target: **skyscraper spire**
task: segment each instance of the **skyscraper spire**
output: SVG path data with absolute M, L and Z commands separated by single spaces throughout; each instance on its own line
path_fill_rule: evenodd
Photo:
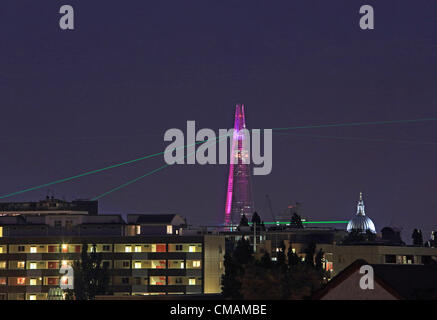
M 253 212 L 253 206 L 250 181 L 250 165 L 242 161 L 250 155 L 245 154 L 246 150 L 243 148 L 245 136 L 241 130 L 246 129 L 244 109 L 244 105 L 236 105 L 234 125 L 234 132 L 232 142 L 232 154 L 231 156 L 234 160 L 234 164 L 231 160 L 229 171 L 227 189 L 227 196 L 225 206 L 225 225 L 228 226 L 238 224 L 240 217 L 244 214 L 249 220 Z

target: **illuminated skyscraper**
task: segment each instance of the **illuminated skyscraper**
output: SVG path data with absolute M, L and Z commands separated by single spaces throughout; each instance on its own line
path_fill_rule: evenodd
M 234 158 L 234 163 L 230 162 L 227 190 L 227 195 L 225 207 L 225 225 L 228 226 L 238 224 L 240 220 L 241 215 L 245 214 L 249 220 L 253 212 L 253 207 L 250 176 L 250 164 L 244 163 L 244 159 L 250 159 L 250 156 L 243 146 L 245 142 L 245 136 L 243 132 L 246 128 L 244 110 L 244 105 L 236 105 L 234 128 L 234 132 L 232 142 L 232 154 Z

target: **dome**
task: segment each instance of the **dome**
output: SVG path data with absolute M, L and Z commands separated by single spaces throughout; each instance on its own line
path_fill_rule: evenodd
M 364 204 L 362 197 L 362 193 L 360 193 L 360 199 L 357 206 L 357 212 L 355 216 L 350 220 L 347 226 L 347 231 L 350 232 L 353 230 L 358 230 L 364 233 L 368 231 L 373 232 L 371 233 L 376 233 L 376 230 L 373 222 L 369 217 L 365 215 Z
M 365 232 L 369 229 L 372 233 L 376 233 L 375 227 L 374 224 L 370 218 L 366 216 L 363 216 L 355 215 L 349 222 L 347 226 L 347 231 L 350 232 L 355 229 L 355 230 L 359 230 L 363 232 Z

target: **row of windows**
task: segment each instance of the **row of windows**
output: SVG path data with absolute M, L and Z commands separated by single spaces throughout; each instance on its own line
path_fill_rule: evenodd
M 197 269 L 201 268 L 201 260 L 126 260 L 102 260 L 103 266 L 109 269 L 162 269 Z M 18 270 L 25 269 L 29 270 L 52 269 L 59 269 L 62 267 L 66 267 L 73 264 L 73 260 L 49 261 L 20 261 L 13 260 L 9 261 L 0 261 L 0 269 Z
M 388 254 L 390 255 L 385 255 L 385 263 L 407 264 L 418 264 L 423 263 L 424 258 L 420 256 L 408 255 L 392 255 Z
M 54 277 L 0 277 L 0 286 L 8 285 L 11 286 L 31 286 L 54 285 L 58 285 L 62 284 L 64 285 L 68 285 L 73 283 L 73 278 L 65 276 L 59 277 L 52 276 Z
M 202 252 L 202 244 L 125 244 L 98 244 L 94 246 L 90 244 L 88 247 L 88 251 L 105 252 L 127 253 L 134 252 Z M 80 253 L 82 249 L 82 245 L 78 244 L 55 244 L 51 245 L 9 245 L 9 253 Z M 6 245 L 0 245 L 0 253 L 7 253 L 8 251 Z
M 147 278 L 137 277 L 114 277 L 114 278 L 111 284 L 114 285 L 171 285 L 202 285 L 202 280 L 198 277 L 193 277 L 171 276 L 151 276 Z
M 110 279 L 110 285 L 201 285 L 202 281 L 201 278 L 172 276 L 167 277 L 163 276 L 152 276 L 147 278 L 135 277 L 114 277 L 114 280 Z M 65 285 L 73 284 L 73 278 L 68 276 L 56 277 L 0 277 L 0 286 L 40 286 Z

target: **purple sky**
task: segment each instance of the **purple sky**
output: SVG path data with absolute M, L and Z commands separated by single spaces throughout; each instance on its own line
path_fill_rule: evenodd
M 245 103 L 247 125 L 251 128 L 269 128 L 319 124 L 437 117 L 436 75 L 437 71 L 437 2 L 433 1 L 209 1 L 145 1 L 3 0 L 0 5 L 0 94 L 1 118 L 0 195 L 164 150 L 163 133 L 170 128 L 185 128 L 186 120 L 196 120 L 198 126 L 216 129 L 232 127 L 235 103 Z M 437 143 L 436 122 L 413 124 L 396 124 L 376 126 L 311 129 L 289 132 L 300 136 L 273 136 L 273 174 L 253 178 L 255 206 L 265 221 L 270 218 L 264 195 L 270 194 L 275 212 L 282 212 L 289 203 L 303 202 L 303 215 L 310 219 L 348 220 L 355 212 L 359 192 L 363 190 L 367 213 L 373 220 L 378 230 L 387 225 L 402 227 L 404 240 L 409 242 L 413 227 L 422 227 L 426 239 L 437 226 L 436 145 L 398 142 L 402 140 Z M 227 166 L 193 166 L 170 167 L 100 200 L 103 213 L 159 213 L 178 212 L 187 217 L 190 223 L 215 224 L 223 220 Z M 51 187 L 57 198 L 91 198 L 164 164 L 163 156 Z M 59 8 L 63 4 L 72 4 L 76 13 L 76 31 L 61 31 L 58 26 Z M 361 31 L 358 25 L 359 7 L 364 4 L 375 5 L 375 31 Z M 2 200 L 7 201 L 39 200 L 47 195 L 47 188 Z M 332 137 L 360 138 L 346 140 Z

